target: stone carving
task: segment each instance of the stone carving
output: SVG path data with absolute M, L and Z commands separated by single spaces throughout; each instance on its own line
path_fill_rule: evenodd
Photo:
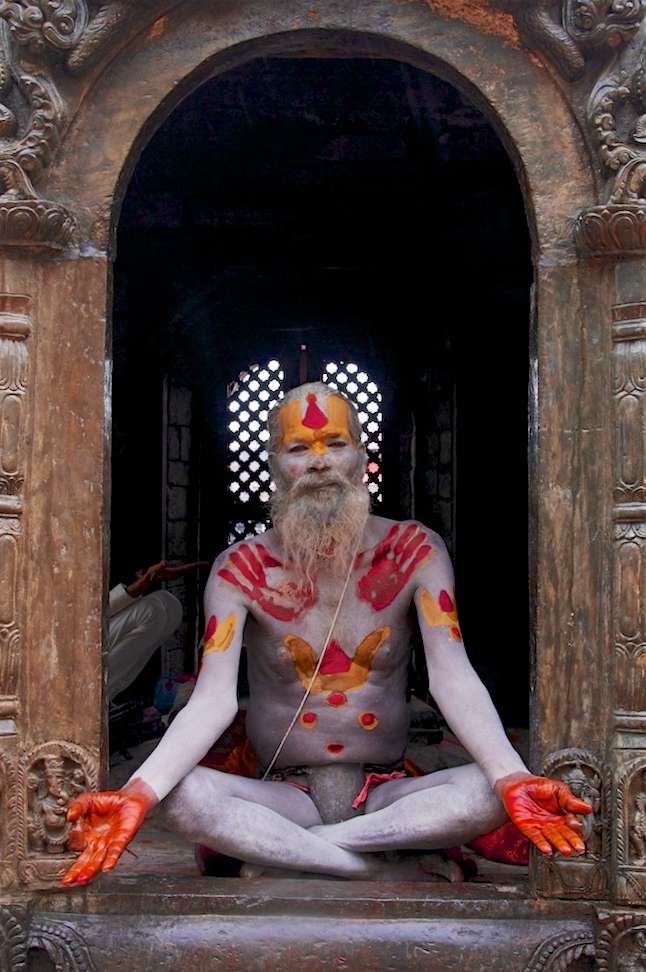
M 19 829 L 17 822 L 22 811 L 15 767 L 6 755 L 0 752 L 0 819 L 2 823 L 0 830 L 0 889 L 13 886 L 15 882 L 15 868 L 17 849 L 17 836 Z
M 646 805 L 646 755 L 623 750 L 618 756 L 619 766 L 616 781 L 616 824 L 615 841 L 617 865 L 617 899 L 632 904 L 639 904 L 646 900 L 646 819 L 644 812 Z
M 555 897 L 578 898 L 583 896 L 598 899 L 607 896 L 608 882 L 607 866 L 610 828 L 609 807 L 609 774 L 600 764 L 598 759 L 588 751 L 572 748 L 553 753 L 545 762 L 541 774 L 567 783 L 575 794 L 593 807 L 593 813 L 582 819 L 587 852 L 581 857 L 567 858 L 557 854 L 552 858 L 539 857 L 536 862 L 537 883 L 540 893 Z
M 646 184 L 646 38 L 642 32 L 634 41 L 617 54 L 615 58 L 602 72 L 591 93 L 587 108 L 588 127 L 608 183 L 606 204 L 589 209 L 578 218 L 575 230 L 577 241 L 584 251 L 601 254 L 628 254 L 643 250 L 645 243 L 644 233 Z
M 591 938 L 584 937 L 580 934 L 568 932 L 563 932 L 552 937 L 538 947 L 532 956 L 526 968 L 526 972 L 567 972 L 571 965 L 583 958 L 594 959 L 596 952 L 595 945 Z
M 634 808 L 632 818 L 629 825 L 629 836 L 632 853 L 632 862 L 637 865 L 642 866 L 646 866 L 646 773 L 642 778 L 642 788 L 634 797 Z
M 118 31 L 141 4 L 131 0 L 111 0 L 93 5 L 97 8 L 91 13 L 85 0 L 0 0 L 0 18 L 6 20 L 11 36 L 17 44 L 34 54 L 49 49 L 64 55 L 66 68 L 72 73 L 79 73 L 98 60 Z
M 581 77 L 585 70 L 587 59 L 591 53 L 603 48 L 614 48 L 632 38 L 646 15 L 646 0 L 562 0 L 559 17 L 559 5 L 553 0 L 497 0 L 497 5 L 511 12 L 530 45 L 551 60 L 566 78 L 573 81 Z
M 20 295 L 0 294 L 0 696 L 16 696 L 21 632 L 18 611 L 18 568 L 21 538 L 20 515 L 22 508 L 21 494 L 24 482 L 24 458 L 22 444 L 22 434 L 28 386 L 29 357 L 28 340 L 31 333 L 28 298 Z
M 88 14 L 85 0 L 58 0 L 54 3 L 49 0 L 0 0 L 0 17 L 7 21 L 11 33 L 18 44 L 26 47 L 31 51 L 37 53 L 48 45 L 63 51 L 73 48 L 77 43 L 87 24 Z
M 0 905 L 0 972 L 27 972 L 27 952 L 28 948 L 27 941 L 25 915 L 23 909 L 13 909 Z
M 57 972 L 96 972 L 96 968 L 87 945 L 79 933 L 70 925 L 60 920 L 36 918 L 31 923 L 29 928 L 28 945 L 29 950 L 41 950 L 45 952 L 53 963 Z
M 50 743 L 29 765 L 26 778 L 27 798 L 27 843 L 29 852 L 44 852 L 53 856 L 65 853 L 69 827 L 66 816 L 69 804 L 78 794 L 93 787 L 86 765 L 87 761 L 76 747 L 58 743 Z
M 631 205 L 609 205 L 594 207 L 581 213 L 577 217 L 574 230 L 576 242 L 582 251 L 593 255 L 614 256 L 628 255 L 641 252 L 646 249 L 646 208 L 636 204 Z
M 598 917 L 599 927 L 597 939 L 597 969 L 601 972 L 642 972 L 646 966 L 646 915 L 633 912 L 629 914 L 613 914 L 601 913 Z

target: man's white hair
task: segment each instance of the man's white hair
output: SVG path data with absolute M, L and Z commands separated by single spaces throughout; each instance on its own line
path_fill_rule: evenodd
M 349 430 L 352 441 L 359 448 L 363 450 L 361 425 L 355 405 L 343 393 L 322 382 L 313 382 L 300 385 L 290 390 L 269 412 L 267 422 L 269 434 L 268 450 L 270 454 L 280 451 L 282 436 L 282 430 L 279 416 L 279 412 L 282 407 L 296 400 L 306 403 L 308 395 L 312 394 L 322 398 L 333 395 L 343 399 L 347 403 L 349 411 Z

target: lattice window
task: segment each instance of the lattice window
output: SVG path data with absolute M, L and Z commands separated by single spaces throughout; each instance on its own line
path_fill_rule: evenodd
M 382 397 L 378 386 L 360 366 L 351 362 L 330 362 L 325 365 L 323 379 L 330 387 L 343 392 L 357 408 L 362 428 L 362 439 L 368 453 L 368 462 L 365 481 L 372 498 L 377 502 L 382 502 L 382 427 L 383 417 L 381 409 L 382 405 Z
M 227 387 L 227 408 L 230 415 L 228 449 L 231 456 L 229 464 L 229 489 L 232 499 L 229 521 L 229 544 L 267 530 L 269 520 L 265 508 L 275 487 L 270 476 L 266 446 L 269 435 L 266 427 L 268 412 L 284 395 L 284 372 L 279 361 L 271 360 L 264 365 L 253 364 Z

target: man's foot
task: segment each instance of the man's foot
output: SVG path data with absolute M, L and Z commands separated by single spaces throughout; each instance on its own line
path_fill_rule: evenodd
M 356 879 L 363 880 L 394 882 L 407 882 L 412 881 L 435 882 L 442 879 L 451 882 L 461 882 L 465 880 L 465 874 L 459 863 L 449 859 L 440 853 L 425 853 L 421 852 L 417 855 L 400 856 L 396 854 L 388 854 L 389 859 L 380 855 L 370 855 L 374 868 L 370 874 Z M 294 878 L 348 880 L 346 875 L 338 876 L 245 863 L 240 870 L 240 877 L 247 879 L 263 878 L 290 879 Z

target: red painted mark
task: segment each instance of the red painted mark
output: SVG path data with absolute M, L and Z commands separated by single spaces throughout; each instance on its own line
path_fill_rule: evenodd
M 369 569 L 357 582 L 357 596 L 362 600 L 372 604 L 374 610 L 382 610 L 392 603 L 405 586 L 418 566 L 427 560 L 434 554 L 426 534 L 420 527 L 414 524 L 392 526 L 385 539 L 375 548 Z M 360 567 L 369 552 L 365 551 L 359 554 L 355 566 Z
M 344 750 L 344 745 L 337 743 L 330 743 L 327 747 L 328 752 L 332 755 L 340 755 Z
M 461 631 L 457 626 L 453 626 L 450 628 L 450 632 L 454 639 L 460 641 L 462 640 Z
M 204 643 L 206 644 L 214 634 L 217 628 L 217 619 L 215 615 L 212 615 L 209 619 L 205 633 L 204 638 Z
M 333 639 L 326 648 L 324 658 L 320 670 L 321 675 L 343 674 L 349 671 L 351 667 L 351 660 L 339 645 L 337 641 Z
M 374 724 L 376 720 L 376 716 L 372 713 L 367 712 L 360 715 L 360 721 L 362 725 L 368 727 Z
M 301 715 L 301 723 L 307 728 L 313 728 L 317 721 L 317 715 L 313 712 L 306 712 Z
M 316 396 L 310 393 L 307 397 L 308 406 L 302 423 L 306 428 L 315 429 L 320 429 L 324 427 L 328 424 L 328 419 L 318 406 Z
M 331 692 L 327 698 L 327 703 L 331 706 L 335 707 L 339 707 L 344 706 L 347 702 L 347 696 L 342 692 Z
M 241 591 L 247 597 L 258 604 L 263 611 L 277 620 L 285 622 L 291 621 L 298 617 L 316 602 L 316 594 L 313 589 L 303 590 L 282 590 L 270 586 L 264 569 L 283 568 L 282 563 L 271 555 L 262 544 L 242 544 L 228 556 L 223 568 L 218 571 L 218 576 Z
M 439 595 L 439 603 L 442 610 L 446 613 L 451 613 L 455 610 L 455 606 L 453 601 L 450 595 L 446 590 L 442 590 Z

